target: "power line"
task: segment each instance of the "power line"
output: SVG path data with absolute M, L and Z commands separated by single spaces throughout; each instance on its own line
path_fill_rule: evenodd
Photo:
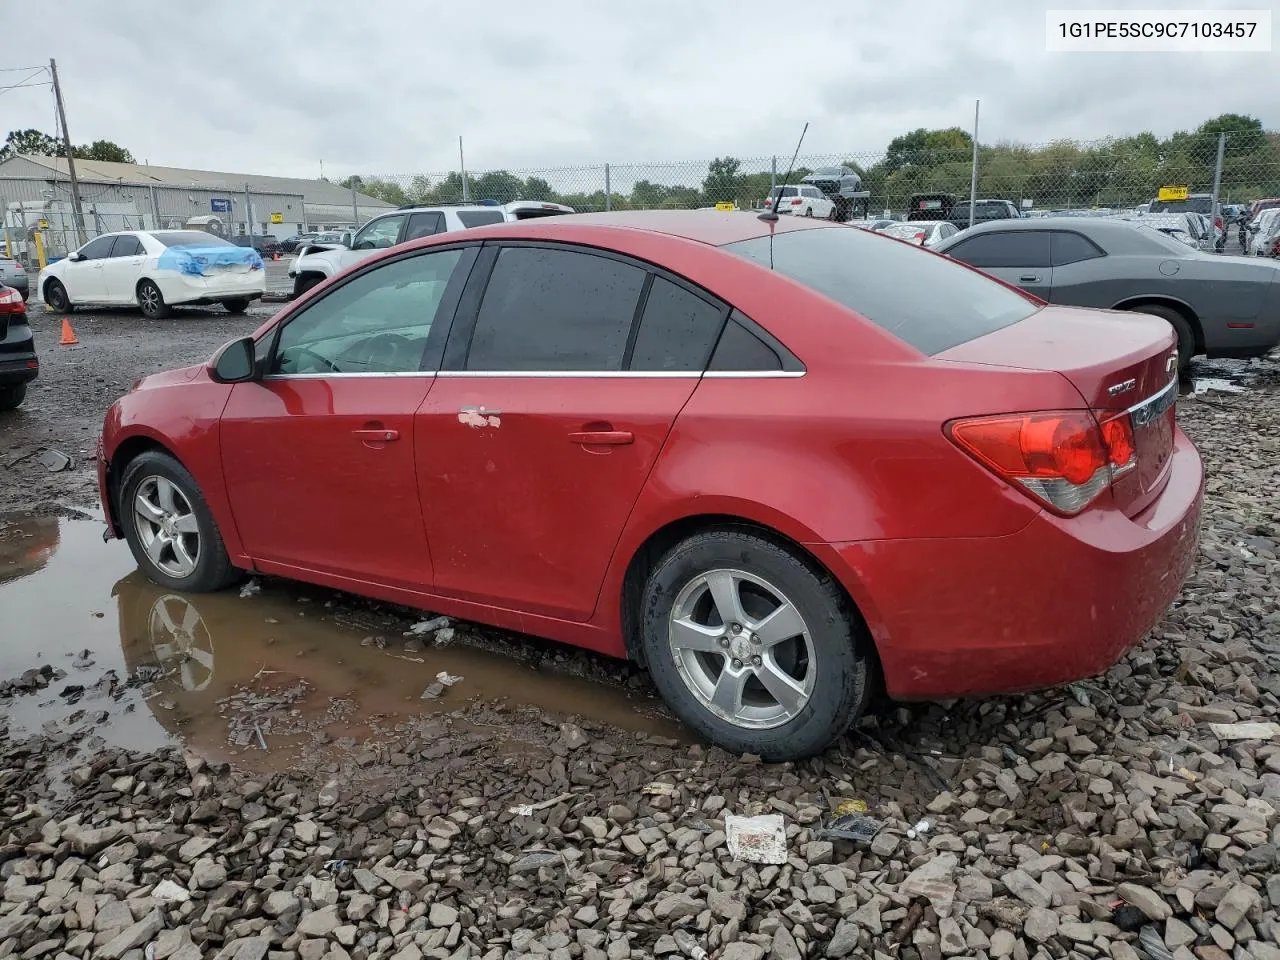
M 10 72 L 35 71 L 47 71 L 48 67 L 45 65 L 40 65 L 35 67 L 28 66 L 26 67 L 18 67 L 0 68 L 0 72 Z
M 31 72 L 24 78 L 17 83 L 4 86 L 0 86 L 0 93 L 10 90 L 25 87 L 34 87 L 51 85 L 51 81 L 42 81 L 35 83 L 29 82 L 35 77 L 43 72 L 47 72 L 47 68 L 41 67 Z

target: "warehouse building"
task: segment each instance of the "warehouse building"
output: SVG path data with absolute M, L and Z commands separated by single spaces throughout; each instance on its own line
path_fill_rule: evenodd
M 309 230 L 350 227 L 364 222 L 391 205 L 323 180 L 277 177 L 86 160 L 75 161 L 86 235 L 129 229 L 166 229 L 193 226 L 230 236 L 246 233 L 250 223 L 254 233 L 284 238 Z M 4 225 L 13 241 L 26 241 L 33 230 L 40 229 L 51 256 L 78 247 L 72 211 L 69 177 L 65 158 L 21 154 L 0 162 L 0 210 L 5 211 Z

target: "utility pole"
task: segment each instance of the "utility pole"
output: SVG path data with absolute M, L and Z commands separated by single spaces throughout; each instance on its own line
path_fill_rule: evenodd
M 459 145 L 460 167 L 462 186 L 462 202 L 465 203 L 469 201 L 469 193 L 463 151 L 463 140 L 461 134 L 459 137 Z
M 354 177 L 350 181 L 351 198 L 353 215 L 353 234 L 360 226 L 358 208 L 356 181 Z
M 252 249 L 252 238 L 254 234 L 253 226 L 249 183 L 245 182 L 245 215 L 246 231 L 250 239 L 250 246 Z
M 64 104 L 55 59 L 50 59 L 52 83 L 60 125 L 61 125 L 71 190 L 71 198 L 78 245 L 82 245 L 87 242 L 81 206 L 79 187 L 69 132 L 67 126 Z
M 978 138 L 979 114 L 980 100 L 976 100 L 975 105 L 975 115 L 973 133 L 971 171 L 971 185 L 968 227 L 974 226 L 977 196 L 979 155 Z
M 1210 231 L 1212 239 L 1211 249 L 1216 251 L 1217 237 L 1217 220 L 1221 216 L 1220 191 L 1226 140 L 1228 136 L 1224 133 L 1219 133 L 1218 137 L 1216 157 L 1212 190 L 1211 213 L 1211 224 Z M 1225 237 L 1225 221 L 1223 227 Z

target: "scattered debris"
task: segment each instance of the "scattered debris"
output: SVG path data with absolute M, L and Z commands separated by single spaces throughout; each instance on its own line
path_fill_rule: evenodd
M 73 464 L 72 459 L 62 452 L 52 449 L 46 449 L 39 454 L 37 460 L 50 472 L 60 472 L 70 469 Z
M 726 842 L 730 855 L 733 859 L 751 863 L 780 865 L 787 862 L 785 824 L 781 814 L 770 814 L 748 817 L 726 814 L 724 818 Z
M 240 598 L 246 598 L 261 593 L 261 586 L 258 580 L 252 579 L 243 584 L 240 591 Z
M 822 831 L 823 837 L 843 839 L 870 843 L 883 827 L 883 822 L 872 817 L 856 814 L 845 814 L 833 818 L 824 827 Z
M 421 636 L 450 626 L 451 622 L 451 618 L 444 616 L 437 616 L 432 618 L 415 623 L 405 632 L 404 636 Z
M 1243 722 L 1241 723 L 1210 723 L 1209 727 L 1214 736 L 1221 740 L 1235 741 L 1240 740 L 1265 740 L 1280 737 L 1280 724 L 1265 722 Z
M 441 671 L 436 676 L 436 680 L 445 686 L 451 686 L 463 680 L 463 676 L 451 675 L 446 671 Z

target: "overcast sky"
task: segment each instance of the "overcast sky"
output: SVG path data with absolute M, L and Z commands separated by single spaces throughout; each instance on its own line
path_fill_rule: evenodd
M 307 176 L 361 173 L 402 175 L 456 169 L 458 135 L 464 135 L 468 170 L 709 159 L 715 155 L 789 157 L 804 121 L 811 122 L 802 153 L 872 156 L 896 135 L 917 127 L 972 126 L 974 98 L 982 98 L 980 140 L 1092 139 L 1150 129 L 1162 135 L 1224 112 L 1252 113 L 1273 129 L 1280 121 L 1275 89 L 1277 54 L 1046 54 L 1045 10 L 1124 6 L 1123 0 L 1077 4 L 1066 0 L 861 0 L 793 5 L 761 0 L 453 0 L 312 0 L 308 2 L 191 4 L 162 0 L 75 1 L 73 15 L 0 53 L 0 68 L 57 57 L 74 142 L 112 139 L 153 164 L 264 174 Z M 48 87 L 0 92 L 0 125 L 53 131 L 53 106 Z M 1278 0 L 1140 2 L 1129 7 L 1275 7 Z M 0 86 L 23 75 L 5 71 Z

